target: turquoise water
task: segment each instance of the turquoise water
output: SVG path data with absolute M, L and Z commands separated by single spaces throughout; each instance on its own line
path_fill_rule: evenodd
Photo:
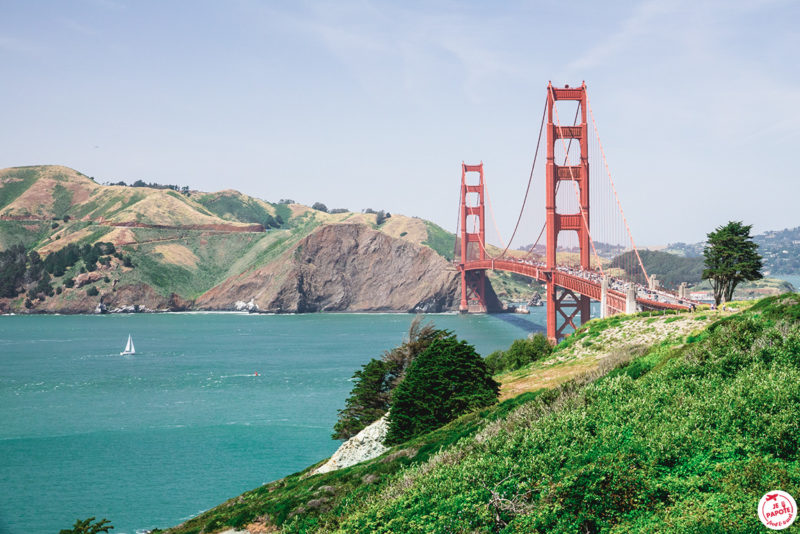
M 340 443 L 330 439 L 331 428 L 352 384 L 348 380 L 359 366 L 401 342 L 413 317 L 405 314 L 365 315 L 352 314 L 306 315 L 182 314 L 142 315 L 0 317 L 0 533 L 52 533 L 71 526 L 77 518 L 106 517 L 115 525 L 114 534 L 171 526 L 240 493 L 299 470 L 330 455 Z M 530 316 L 512 315 L 479 316 L 441 315 L 428 316 L 438 327 L 450 329 L 476 346 L 481 354 L 508 347 L 514 339 L 544 328 L 544 308 L 533 308 Z M 133 334 L 137 355 L 119 356 L 129 333 Z

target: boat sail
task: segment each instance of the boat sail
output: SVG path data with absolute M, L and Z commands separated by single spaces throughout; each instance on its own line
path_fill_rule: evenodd
M 129 336 L 124 351 L 120 353 L 120 355 L 124 355 L 135 354 L 135 350 L 131 335 L 129 333 Z

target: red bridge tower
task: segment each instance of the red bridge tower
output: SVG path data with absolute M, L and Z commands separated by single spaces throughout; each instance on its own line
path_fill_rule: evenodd
M 587 100 L 585 82 L 580 88 L 555 88 L 549 82 L 547 100 L 547 154 L 546 177 L 546 276 L 548 280 L 546 294 L 547 318 L 547 332 L 553 342 L 563 339 L 566 326 L 578 327 L 573 320 L 579 315 L 582 324 L 590 319 L 590 297 L 574 293 L 566 288 L 558 287 L 553 283 L 553 275 L 557 267 L 556 254 L 559 233 L 563 231 L 577 231 L 580 254 L 580 268 L 590 271 L 589 196 L 589 179 L 587 121 Z M 558 184 L 562 181 L 572 181 L 577 184 L 579 193 L 579 212 L 566 214 L 558 212 L 556 202 Z M 555 101 L 571 101 L 579 102 L 581 123 L 575 126 L 562 126 L 553 123 Z M 557 165 L 555 159 L 555 144 L 557 140 L 566 146 L 574 140 L 578 140 L 580 144 L 580 161 L 578 165 L 570 165 L 565 154 L 565 165 Z M 557 321 L 559 315 L 564 319 L 560 327 Z
M 462 162 L 462 179 L 460 201 L 460 234 L 461 238 L 460 247 L 461 295 L 460 312 L 486 312 L 487 308 L 485 296 L 486 276 L 485 270 L 466 270 L 463 265 L 469 261 L 486 259 L 485 238 L 484 176 L 482 163 L 475 165 L 467 165 Z M 477 183 L 468 180 L 468 174 L 477 173 Z

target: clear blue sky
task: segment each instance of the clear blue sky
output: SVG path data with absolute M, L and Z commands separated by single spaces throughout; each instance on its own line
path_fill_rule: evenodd
M 792 1 L 509 2 L 347 1 L 316 2 L 75 0 L 71 1 L 0 1 L 0 103 L 0 167 L 37 164 L 64 164 L 102 181 L 142 179 L 212 191 L 231 188 L 272 201 L 284 198 L 358 210 L 369 207 L 431 219 L 451 231 L 455 229 L 461 161 L 484 162 L 500 230 L 508 235 L 513 227 L 530 167 L 548 79 L 557 85 L 586 83 L 613 174 L 637 242 L 647 245 L 702 240 L 707 232 L 733 218 L 754 224 L 756 232 L 800 225 L 800 177 L 797 170 L 800 111 L 800 4 Z M 515 245 L 534 240 L 540 223 L 530 223 Z

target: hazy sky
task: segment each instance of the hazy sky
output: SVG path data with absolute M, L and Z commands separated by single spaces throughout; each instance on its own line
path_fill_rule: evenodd
M 535 147 L 547 82 L 576 85 L 585 80 L 614 178 L 637 242 L 648 245 L 702 240 L 707 232 L 733 218 L 754 224 L 756 232 L 800 225 L 800 182 L 798 174 L 800 99 L 800 3 L 794 1 L 496 2 L 246 1 L 0 0 L 0 102 L 0 167 L 61 163 L 102 181 L 142 179 L 212 191 L 231 188 L 274 202 L 282 198 L 358 210 L 369 207 L 431 219 L 451 231 L 455 231 L 461 162 L 484 162 L 499 229 L 508 236 L 516 220 Z M 534 240 L 541 222 L 526 224 L 516 245 Z M 544 197 L 540 181 L 532 195 Z

